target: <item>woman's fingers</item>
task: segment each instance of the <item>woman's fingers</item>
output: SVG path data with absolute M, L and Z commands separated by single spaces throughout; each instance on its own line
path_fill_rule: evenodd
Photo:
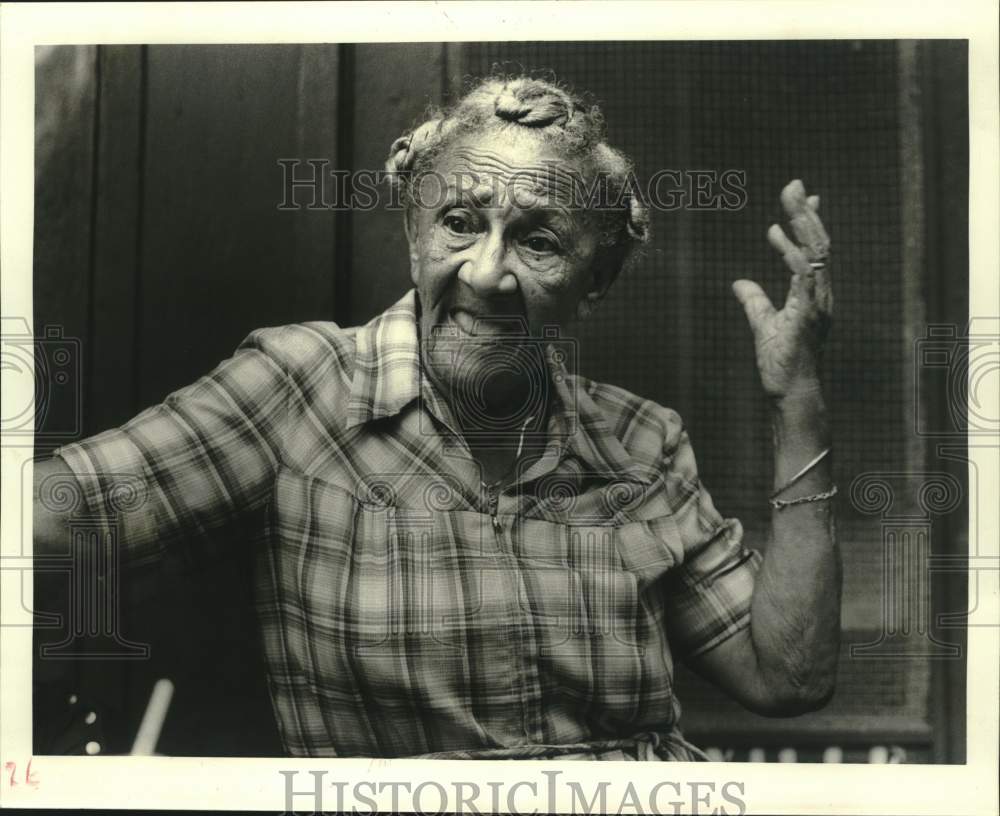
M 756 334 L 761 325 L 775 313 L 774 307 L 767 295 L 756 282 L 745 279 L 739 279 L 732 284 L 732 289 L 735 295 L 742 305 L 751 328 Z
M 816 195 L 806 196 L 801 180 L 793 180 L 782 191 L 781 200 L 799 247 L 799 253 L 808 265 L 808 271 L 789 249 L 789 245 L 796 246 L 778 229 L 781 236 L 769 234 L 772 245 L 781 252 L 793 274 L 789 297 L 808 295 L 820 311 L 828 316 L 833 314 L 833 295 L 829 271 L 827 267 L 830 248 L 830 239 L 817 213 L 820 205 L 820 197 Z
M 830 239 L 817 213 L 820 200 L 815 196 L 807 198 L 804 186 L 800 180 L 793 180 L 781 191 L 781 201 L 790 223 L 795 239 L 802 248 L 808 261 L 825 261 L 829 255 Z
M 820 203 L 819 196 L 806 196 L 802 181 L 795 180 L 786 185 L 781 194 L 781 200 L 788 217 L 796 240 L 791 240 L 779 224 L 772 224 L 767 233 L 768 242 L 780 254 L 791 275 L 789 291 L 782 311 L 793 325 L 817 324 L 823 334 L 833 307 L 833 297 L 826 265 L 829 251 L 829 238 L 817 214 Z M 738 280 L 733 285 L 733 291 L 742 304 L 747 317 L 755 333 L 775 316 L 775 307 L 759 285 L 750 280 Z
M 796 301 L 806 304 L 813 299 L 815 291 L 817 274 L 805 257 L 801 249 L 789 239 L 779 225 L 775 224 L 769 228 L 767 235 L 768 240 L 772 247 L 781 254 L 786 265 L 792 273 L 790 288 L 785 305 L 787 306 Z
M 772 224 L 767 233 L 767 238 L 772 247 L 781 254 L 789 270 L 794 273 L 806 273 L 811 272 L 813 268 L 798 245 L 789 239 L 779 224 Z

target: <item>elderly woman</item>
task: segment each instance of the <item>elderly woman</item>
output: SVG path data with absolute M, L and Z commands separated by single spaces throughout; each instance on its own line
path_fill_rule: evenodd
M 125 563 L 151 562 L 174 540 L 207 536 L 221 525 L 256 519 L 257 604 L 273 705 L 286 750 L 293 755 L 645 759 L 705 758 L 680 735 L 672 666 L 679 657 L 751 710 L 774 716 L 820 708 L 832 694 L 838 647 L 840 567 L 832 530 L 829 438 L 817 364 L 831 313 L 826 234 L 800 182 L 791 182 L 780 195 L 796 241 L 775 224 L 767 235 L 791 274 L 790 294 L 779 311 L 750 280 L 733 284 L 752 328 L 763 387 L 771 400 L 774 437 L 773 539 L 764 558 L 744 546 L 739 521 L 722 518 L 699 479 L 689 439 L 676 412 L 616 387 L 568 372 L 565 340 L 603 297 L 636 247 L 648 239 L 648 213 L 629 185 L 630 162 L 605 143 L 601 112 L 550 83 L 518 78 L 485 80 L 457 104 L 393 143 L 387 167 L 403 191 L 413 290 L 365 326 L 345 329 L 324 321 L 257 330 L 215 371 L 116 429 L 64 448 L 36 469 L 36 546 L 59 547 L 67 518 L 43 499 L 70 471 L 88 512 L 116 525 Z M 115 490 L 123 481 L 143 494 L 135 511 L 116 511 Z M 581 206 L 579 192 L 601 188 Z

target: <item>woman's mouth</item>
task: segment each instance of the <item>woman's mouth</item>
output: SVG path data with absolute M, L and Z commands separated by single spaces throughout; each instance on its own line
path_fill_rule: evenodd
M 523 319 L 517 316 L 476 314 L 461 308 L 455 308 L 448 311 L 449 322 L 456 326 L 461 335 L 470 337 L 491 338 L 519 336 L 527 333 Z
M 455 324 L 460 333 L 469 336 L 476 336 L 478 319 L 473 315 L 462 309 L 454 309 L 449 312 L 450 321 Z

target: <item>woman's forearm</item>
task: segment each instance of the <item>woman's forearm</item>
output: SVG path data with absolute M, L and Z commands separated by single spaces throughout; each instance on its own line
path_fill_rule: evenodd
M 68 509 L 55 509 L 52 502 L 47 502 L 42 498 L 43 484 L 50 478 L 58 477 L 69 480 L 74 478 L 63 460 L 56 455 L 47 459 L 36 461 L 33 468 L 33 546 L 35 555 L 42 556 L 65 555 L 69 550 Z
M 772 535 L 754 591 L 751 618 L 751 633 L 761 680 L 792 707 L 812 708 L 826 701 L 833 692 L 839 648 L 841 579 L 841 562 L 835 539 L 832 499 L 826 499 L 797 504 L 772 511 Z M 774 490 L 778 490 L 831 444 L 828 419 L 820 387 L 816 386 L 775 402 L 772 419 L 775 449 Z M 779 498 L 786 500 L 824 493 L 832 487 L 831 456 L 827 455 L 792 485 L 781 491 Z

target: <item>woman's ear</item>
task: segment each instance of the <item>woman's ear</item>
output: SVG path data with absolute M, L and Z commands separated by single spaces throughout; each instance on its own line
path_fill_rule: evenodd
M 404 209 L 404 229 L 410 248 L 411 258 L 415 250 L 417 235 L 417 228 L 416 219 L 412 210 L 409 206 Z
M 591 268 L 591 278 L 587 291 L 579 302 L 577 311 L 579 319 L 584 319 L 593 313 L 599 303 L 603 298 L 621 270 L 624 254 L 619 247 L 602 247 L 597 250 Z

